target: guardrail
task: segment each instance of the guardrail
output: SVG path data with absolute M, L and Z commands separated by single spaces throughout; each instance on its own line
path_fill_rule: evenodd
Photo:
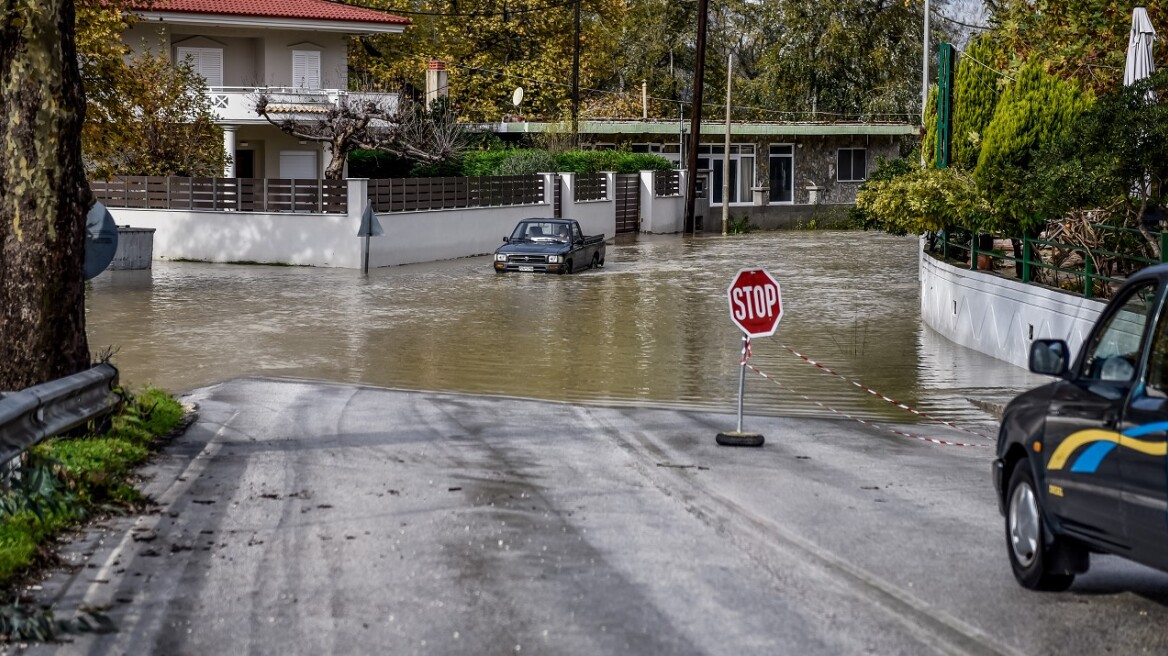
M 1168 262 L 1168 232 L 1148 232 L 1160 245 L 1160 259 L 1155 259 L 1120 250 L 1123 246 L 1142 247 L 1146 242 L 1139 229 L 1095 224 L 1092 228 L 1111 235 L 1116 241 L 1116 248 L 1093 248 L 1041 238 L 1022 237 L 1021 258 L 978 247 L 979 234 L 973 233 L 968 240 L 950 241 L 944 233 L 939 240 L 942 254 L 947 255 L 955 250 L 968 254 L 970 270 L 979 270 L 979 256 L 1021 264 L 1019 278 L 1022 282 L 1035 283 L 1035 270 L 1052 271 L 1057 280 L 1058 274 L 1066 274 L 1077 282 L 1068 289 L 1060 285 L 1065 290 L 1075 292 L 1090 300 L 1098 295 L 1106 297 L 1126 280 L 1126 276 L 1146 266 Z M 1078 268 L 1061 265 L 1070 253 L 1081 254 L 1082 267 Z M 1056 263 L 1047 262 L 1042 256 L 1041 249 L 1064 254 Z M 1114 269 L 1106 272 L 1096 270 L 1096 257 L 1110 263 Z
M 0 394 L 0 463 L 7 463 L 34 445 L 110 413 L 123 398 L 114 390 L 118 383 L 118 370 L 110 364 L 103 363 L 76 374 L 31 387 L 21 391 Z

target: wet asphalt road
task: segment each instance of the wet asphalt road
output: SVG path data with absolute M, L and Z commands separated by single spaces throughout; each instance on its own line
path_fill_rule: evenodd
M 1168 576 L 1112 558 L 1094 558 L 1093 569 L 1067 594 L 1036 594 L 1019 589 L 1010 574 L 989 474 L 992 448 L 935 446 L 851 421 L 750 416 L 748 426 L 768 436 L 761 450 L 716 447 L 714 433 L 733 427 L 734 416 L 672 408 L 620 408 L 504 398 L 396 391 L 360 386 L 272 379 L 239 379 L 192 392 L 200 419 L 150 468 L 146 491 L 159 501 L 158 512 L 106 521 L 77 540 L 66 555 L 79 566 L 46 582 L 40 597 L 66 616 L 79 607 L 104 608 L 120 632 L 32 649 L 33 653 L 144 654 L 1123 654 L 1168 652 Z

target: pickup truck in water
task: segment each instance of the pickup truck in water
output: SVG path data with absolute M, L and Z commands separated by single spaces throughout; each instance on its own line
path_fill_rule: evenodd
M 504 244 L 495 251 L 493 266 L 496 273 L 513 272 L 530 272 L 563 274 L 588 268 L 603 267 L 605 260 L 605 235 L 584 236 L 576 220 L 546 218 L 529 218 L 519 222 L 509 237 L 503 237 Z

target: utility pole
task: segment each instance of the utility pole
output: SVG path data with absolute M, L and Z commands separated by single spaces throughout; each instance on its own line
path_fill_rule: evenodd
M 921 119 L 922 134 L 923 134 L 927 111 L 928 95 L 929 57 L 929 38 L 930 4 L 930 0 L 924 0 L 923 31 L 922 62 L 922 96 Z M 922 143 L 920 162 L 922 169 L 925 165 L 925 160 L 924 147 Z
M 578 115 L 579 111 L 579 71 L 581 36 L 581 0 L 576 0 L 574 4 L 574 40 L 572 86 L 572 123 L 573 145 L 575 149 L 579 147 Z
M 730 179 L 730 161 L 731 123 L 731 96 L 733 61 L 733 53 L 728 55 L 726 90 L 725 128 L 723 162 L 722 219 L 722 228 L 721 232 L 723 236 L 728 235 Z
M 693 102 L 691 114 L 691 128 L 687 169 L 687 186 L 685 216 L 685 230 L 696 233 L 695 208 L 695 201 L 697 178 L 697 165 L 701 128 L 701 121 L 703 86 L 705 48 L 708 6 L 708 0 L 698 0 L 697 16 L 698 21 L 695 45 L 695 60 Z

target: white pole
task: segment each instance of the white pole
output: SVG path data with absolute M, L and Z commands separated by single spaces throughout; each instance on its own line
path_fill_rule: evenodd
M 722 220 L 722 236 L 727 235 L 729 218 L 730 160 L 729 156 L 731 141 L 731 97 L 732 75 L 733 54 L 729 54 L 728 58 L 725 121 L 725 129 L 723 163 Z
M 647 81 L 642 79 L 642 118 L 647 120 Z

